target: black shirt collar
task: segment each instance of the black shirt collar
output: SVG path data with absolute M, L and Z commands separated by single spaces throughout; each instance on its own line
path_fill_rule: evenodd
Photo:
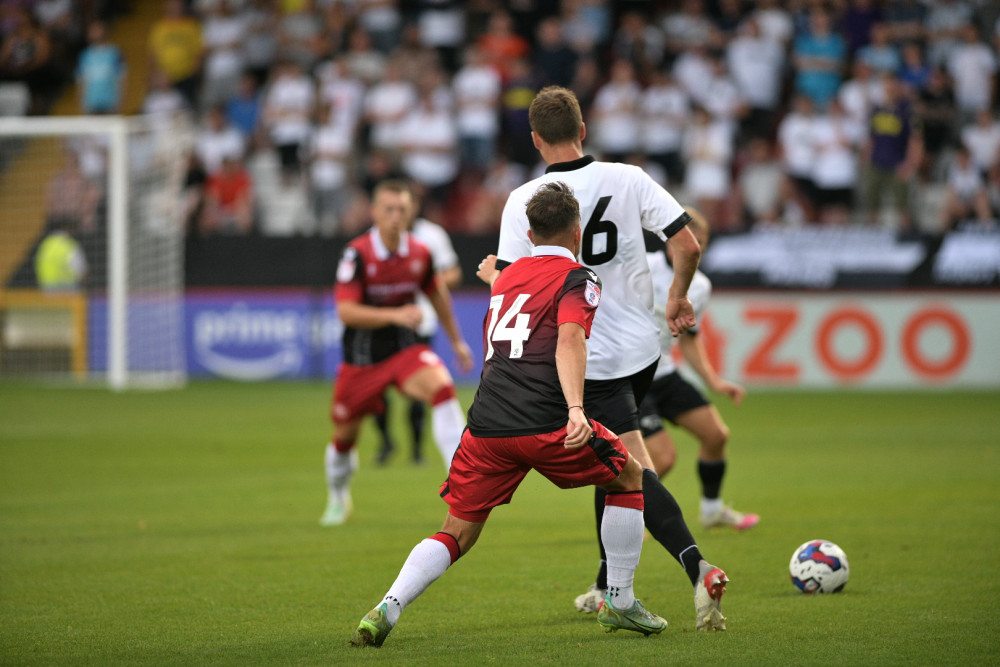
M 555 163 L 551 164 L 546 168 L 545 173 L 572 171 L 586 166 L 595 161 L 594 157 L 590 155 L 586 155 L 582 157 L 571 161 Z

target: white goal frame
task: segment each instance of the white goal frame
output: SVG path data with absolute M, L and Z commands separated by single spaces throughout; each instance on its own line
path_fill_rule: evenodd
M 129 165 L 128 143 L 130 130 L 137 121 L 127 116 L 71 116 L 67 117 L 0 117 L 0 137 L 63 137 L 84 135 L 103 134 L 109 138 L 107 178 L 107 240 L 108 246 L 107 269 L 107 289 L 108 311 L 107 322 L 108 386 L 117 391 L 137 386 L 161 387 L 182 386 L 186 381 L 186 370 L 182 368 L 179 372 L 143 373 L 144 378 L 130 371 L 128 363 L 129 243 L 128 203 L 130 194 L 128 173 Z

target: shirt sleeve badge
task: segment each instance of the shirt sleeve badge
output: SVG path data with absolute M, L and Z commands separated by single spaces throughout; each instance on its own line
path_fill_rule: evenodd
M 591 306 L 596 308 L 598 305 L 600 300 L 601 292 L 600 286 L 589 280 L 587 280 L 585 288 L 585 298 L 587 303 Z

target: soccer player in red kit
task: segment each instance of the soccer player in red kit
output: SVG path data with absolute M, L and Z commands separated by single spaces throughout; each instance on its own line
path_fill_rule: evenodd
M 472 356 L 456 324 L 447 288 L 438 281 L 429 250 L 406 231 L 413 196 L 406 182 L 386 179 L 375 186 L 371 210 L 374 226 L 369 232 L 348 243 L 338 268 L 336 294 L 338 314 L 345 327 L 343 338 L 343 362 L 338 371 L 331 413 L 335 433 L 326 450 L 325 467 L 328 486 L 328 505 L 319 523 L 326 526 L 343 524 L 352 510 L 349 482 L 358 465 L 355 445 L 363 416 L 383 409 L 383 393 L 391 384 L 409 398 L 432 404 L 432 432 L 448 468 L 463 432 L 465 422 L 451 376 L 439 357 L 427 345 L 419 343 L 416 330 L 422 314 L 415 302 L 418 291 L 427 295 L 450 339 L 459 367 L 464 371 L 472 367 Z
M 600 278 L 574 260 L 581 238 L 578 204 L 570 187 L 558 182 L 542 185 L 527 204 L 533 253 L 513 263 L 492 286 L 489 310 L 484 321 L 484 364 L 478 391 L 468 414 L 468 425 L 440 494 L 451 508 L 441 530 L 415 546 L 382 601 L 362 619 L 350 642 L 356 646 L 381 646 L 405 608 L 474 545 L 493 507 L 508 503 L 522 479 L 532 468 L 563 489 L 595 484 L 608 491 L 602 528 L 608 563 L 608 591 L 597 621 L 608 631 L 626 629 L 648 634 L 660 633 L 668 623 L 647 610 L 633 597 L 632 584 L 642 545 L 643 519 L 641 468 L 614 434 L 588 418 L 582 407 L 588 336 L 601 295 Z

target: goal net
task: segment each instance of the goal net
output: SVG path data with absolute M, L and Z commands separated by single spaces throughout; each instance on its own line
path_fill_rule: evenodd
M 115 389 L 177 386 L 185 381 L 183 246 L 184 242 L 184 208 L 182 189 L 194 135 L 185 118 L 57 117 L 0 118 L 0 379 L 18 376 L 42 376 L 103 381 Z

